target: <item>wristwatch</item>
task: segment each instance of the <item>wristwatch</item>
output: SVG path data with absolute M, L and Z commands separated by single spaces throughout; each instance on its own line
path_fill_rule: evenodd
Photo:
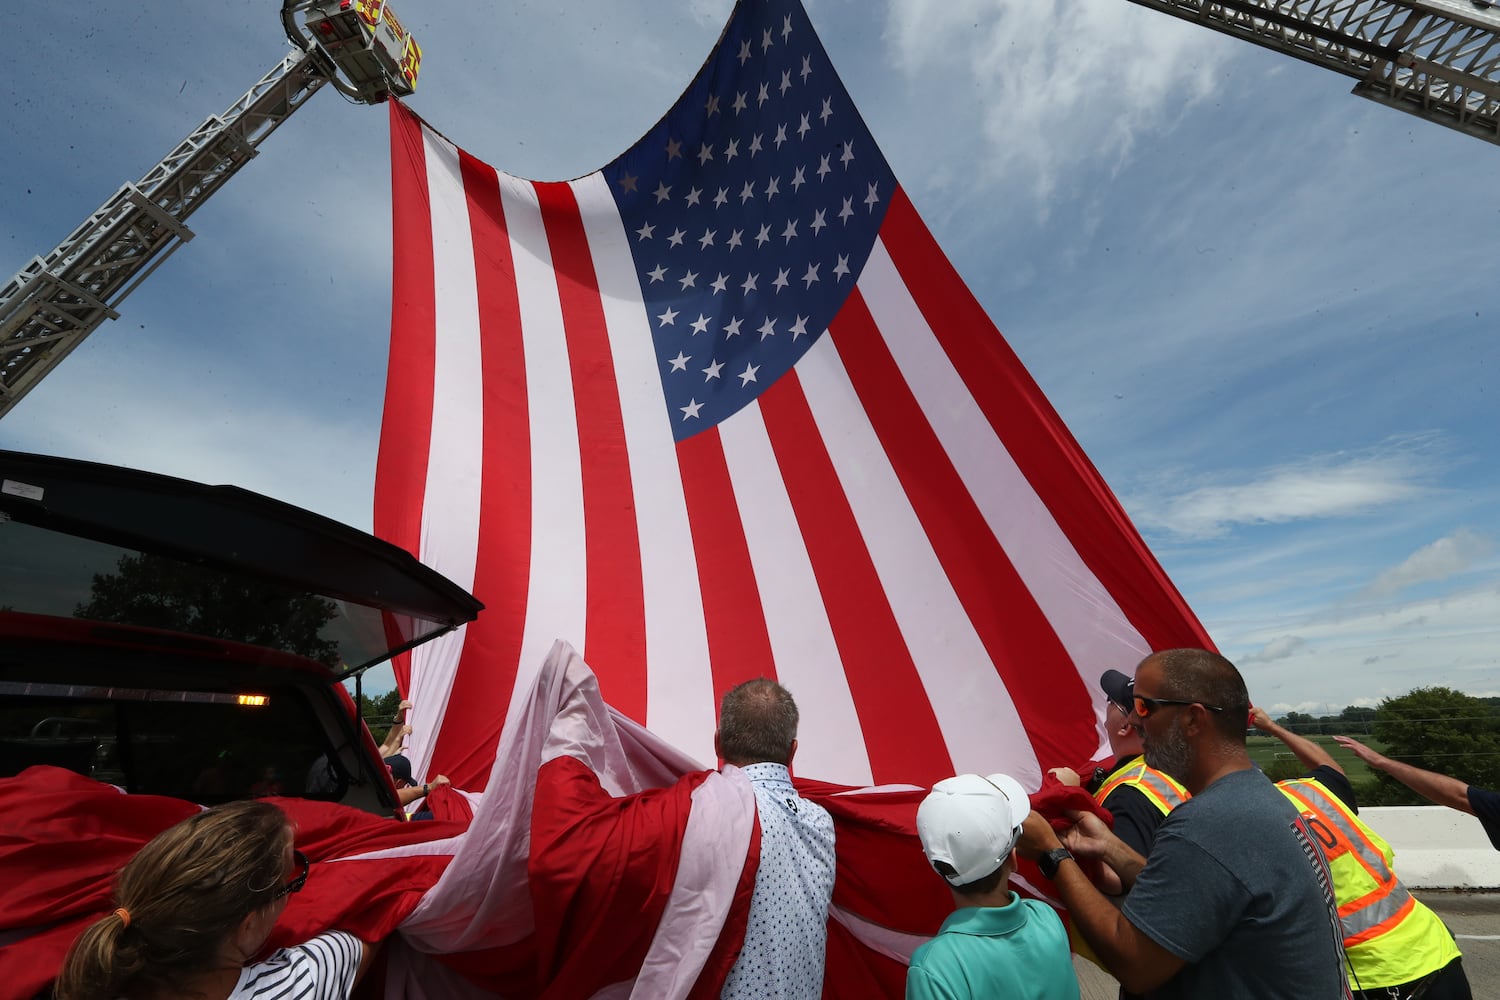
M 1063 861 L 1072 859 L 1071 853 L 1064 847 L 1059 847 L 1041 855 L 1038 859 L 1038 867 L 1042 875 L 1050 880 L 1055 878 L 1060 865 Z

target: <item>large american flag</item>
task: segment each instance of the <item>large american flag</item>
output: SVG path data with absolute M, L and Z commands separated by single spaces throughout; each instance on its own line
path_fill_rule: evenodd
M 1090 759 L 1100 746 L 1098 674 L 1132 667 L 1148 649 L 1210 643 L 1103 481 L 928 232 L 886 163 L 796 0 L 741 0 L 710 58 L 678 102 L 643 139 L 605 168 L 570 182 L 538 183 L 495 171 L 392 102 L 395 256 L 391 360 L 376 487 L 375 529 L 474 592 L 488 608 L 468 629 L 420 649 L 397 677 L 415 704 L 417 773 L 446 773 L 462 788 L 483 786 L 508 703 L 560 637 L 584 653 L 611 705 L 707 763 L 720 695 L 736 682 L 764 674 L 786 683 L 802 707 L 798 774 L 851 785 L 933 781 L 957 772 L 1005 770 L 1036 788 L 1044 767 Z

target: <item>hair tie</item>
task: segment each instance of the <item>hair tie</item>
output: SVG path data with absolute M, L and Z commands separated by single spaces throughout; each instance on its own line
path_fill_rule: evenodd
M 128 928 L 130 924 L 130 914 L 128 910 L 122 907 L 115 910 L 113 914 L 120 918 L 124 927 Z

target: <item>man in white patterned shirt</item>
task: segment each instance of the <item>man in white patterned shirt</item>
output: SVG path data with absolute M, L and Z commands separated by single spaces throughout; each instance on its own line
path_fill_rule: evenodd
M 792 785 L 789 767 L 797 746 L 798 710 L 789 692 L 775 681 L 763 678 L 742 683 L 724 695 L 714 749 L 726 764 L 741 768 L 753 785 L 761 834 L 760 854 L 743 946 L 720 995 L 727 1000 L 815 1000 L 822 994 L 828 915 L 835 875 L 834 828 L 830 815 L 821 806 L 801 798 Z

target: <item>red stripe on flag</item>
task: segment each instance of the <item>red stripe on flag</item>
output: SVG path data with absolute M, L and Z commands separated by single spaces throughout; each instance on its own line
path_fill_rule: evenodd
M 482 441 L 482 454 L 477 457 L 481 486 L 474 592 L 487 606 L 483 614 L 466 629 L 463 651 L 433 752 L 429 774 L 444 773 L 461 788 L 478 791 L 484 788 L 516 676 L 529 592 L 531 513 L 531 454 L 524 353 L 519 298 L 497 176 L 493 168 L 460 151 L 459 164 L 466 199 L 475 270 L 483 384 Z
M 718 429 L 712 428 L 676 444 L 702 595 L 715 707 L 728 690 L 740 682 L 762 676 L 776 678 L 773 655 L 750 555 Z
M 392 320 L 387 383 L 375 478 L 373 533 L 419 556 L 424 490 L 413 485 L 426 482 L 434 390 L 435 310 L 431 218 L 422 125 L 398 100 L 390 101 L 393 225 Z M 392 661 L 399 688 L 404 692 L 410 689 L 410 655 L 403 653 Z
M 579 439 L 587 569 L 584 653 L 600 681 L 600 687 L 611 706 L 644 724 L 647 700 L 642 565 L 628 451 L 611 351 L 591 253 L 572 187 L 565 183 L 536 183 L 536 190 L 552 256 L 568 350 Z
M 1040 761 L 1070 761 L 1096 741 L 1091 699 L 1066 650 L 984 518 L 899 369 L 857 288 L 845 303 L 829 330 L 849 377 L 952 586 L 1005 685 Z
M 932 780 L 932 776 L 954 773 L 944 738 L 794 369 L 759 397 L 764 420 L 818 584 L 865 740 L 874 783 Z
M 931 236 L 902 189 L 894 192 L 882 230 L 882 241 L 908 285 L 916 303 L 992 427 L 1087 566 L 1117 602 L 1123 613 L 1152 649 L 1192 646 L 1214 649 L 1209 636 L 1153 556 L 1109 488 L 1019 360 Z

